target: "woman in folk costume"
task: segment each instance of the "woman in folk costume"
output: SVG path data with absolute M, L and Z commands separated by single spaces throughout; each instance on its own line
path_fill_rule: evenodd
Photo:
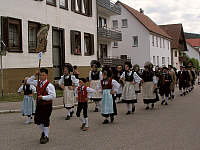
M 142 76 L 143 82 L 142 88 L 143 87 L 142 93 L 143 97 L 143 101 L 147 106 L 146 105 L 146 110 L 150 109 L 149 108 L 149 104 L 151 104 L 152 110 L 154 107 L 154 103 L 158 101 L 159 101 L 159 99 L 157 93 L 157 82 L 158 84 L 157 77 L 156 78 L 155 73 L 153 71 L 153 64 L 150 62 L 146 62 L 144 65 L 144 67 L 145 71 L 144 69 Z
M 115 101 L 114 96 L 117 92 L 120 86 L 118 82 L 117 81 L 112 79 L 111 76 L 112 76 L 112 72 L 110 68 L 108 67 L 104 67 L 103 72 L 103 78 L 99 83 L 97 89 L 98 87 L 98 91 L 103 93 L 102 100 L 102 106 L 101 113 L 103 117 L 105 117 L 103 124 L 105 124 L 109 123 L 108 117 L 110 117 L 111 124 L 114 120 L 114 115 L 117 115 L 117 110 Z
M 136 112 L 135 111 L 135 103 L 137 103 L 137 97 L 135 93 L 135 84 L 137 83 L 139 84 L 142 80 L 137 74 L 136 72 L 131 71 L 132 65 L 130 62 L 126 62 L 125 65 L 125 72 L 123 72 L 122 76 L 121 74 L 121 79 L 124 83 L 124 85 L 122 95 L 122 102 L 127 104 L 127 106 L 128 112 L 126 113 L 127 115 L 131 114 L 130 105 L 131 103 L 132 105 L 132 113 Z
M 98 112 L 100 107 L 100 102 L 102 98 L 102 94 L 98 92 L 97 87 L 98 84 L 101 79 L 102 81 L 102 73 L 103 72 L 99 71 L 99 69 L 101 66 L 100 62 L 96 60 L 92 60 L 90 64 L 91 64 L 91 71 L 89 73 L 89 80 L 90 86 L 93 90 L 94 88 L 96 92 L 95 93 L 91 98 L 91 101 L 92 99 L 95 103 L 95 108 L 94 112 Z
M 18 93 L 24 92 L 24 100 L 22 106 L 22 114 L 23 116 L 27 116 L 28 118 L 28 120 L 24 123 L 29 124 L 31 122 L 32 116 L 33 114 L 34 116 L 35 110 L 34 101 L 33 94 L 36 93 L 36 89 L 33 85 L 27 84 L 28 77 L 25 77 L 24 81 L 22 82 L 25 84 L 21 85 L 22 86 L 18 89 Z
M 138 94 L 141 93 L 141 84 L 140 83 L 136 83 L 135 86 L 135 91 L 137 100 L 138 98 Z M 137 64 L 133 66 L 134 71 L 138 74 L 137 75 L 141 77 L 141 75 L 139 71 L 141 70 L 139 70 L 140 68 L 138 64 Z
M 72 71 L 73 73 L 73 68 L 71 64 L 70 63 L 66 63 L 64 67 L 64 74 L 59 81 L 59 85 L 64 91 L 64 106 L 67 110 L 67 114 L 65 120 L 69 120 L 73 115 L 74 111 L 73 112 L 75 97 L 75 87 L 77 87 L 79 82 L 78 79 L 76 79 L 74 75 L 71 75 Z

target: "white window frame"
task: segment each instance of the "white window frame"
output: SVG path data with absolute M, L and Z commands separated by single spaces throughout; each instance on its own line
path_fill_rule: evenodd
M 138 36 L 132 36 L 132 39 L 133 39 L 132 47 L 138 47 L 139 44 Z M 136 42 L 136 41 L 138 41 Z M 137 40 L 136 39 L 137 39 Z
M 113 20 L 112 23 L 113 29 L 117 29 L 119 27 L 118 20 Z M 116 26 L 114 26 L 114 21 L 116 24 Z
M 122 19 L 122 28 L 128 28 L 128 19 Z M 126 25 L 123 25 L 123 21 L 126 21 Z

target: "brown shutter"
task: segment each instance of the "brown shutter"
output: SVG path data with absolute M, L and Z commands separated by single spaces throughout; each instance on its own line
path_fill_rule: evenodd
M 19 47 L 21 52 L 23 50 L 22 46 L 23 48 L 22 43 L 23 45 L 22 40 L 22 21 L 23 20 L 19 19 L 19 38 L 20 42 L 19 40 L 20 46 Z
M 9 37 L 8 28 L 8 17 L 1 17 L 1 22 L 2 20 L 1 25 L 1 30 L 2 34 L 0 35 L 2 35 L 2 39 L 3 41 L 6 45 L 6 49 L 9 49 L 9 41 L 8 43 L 9 39 L 8 35 Z
M 70 33 L 71 47 L 71 54 L 74 54 L 75 48 L 75 31 L 71 30 Z
M 75 11 L 75 0 L 71 0 L 71 10 L 74 11 Z
M 90 34 L 91 42 L 91 55 L 94 55 L 94 35 L 92 34 Z
M 88 15 L 90 17 L 92 17 L 92 0 L 88 0 L 88 6 L 87 4 L 88 8 L 87 10 L 88 10 L 87 16 Z

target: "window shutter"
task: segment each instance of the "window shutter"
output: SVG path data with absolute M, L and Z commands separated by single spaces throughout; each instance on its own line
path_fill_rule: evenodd
M 71 30 L 70 32 L 71 46 L 71 54 L 74 54 L 75 48 L 75 31 Z
M 22 52 L 22 49 L 23 51 L 22 46 L 23 48 L 22 43 L 23 45 L 22 40 L 22 20 L 20 18 L 19 26 L 20 24 L 19 31 L 20 35 L 19 33 L 20 46 L 19 47 Z
M 2 23 L 1 21 L 1 25 L 2 39 L 3 41 L 6 45 L 6 49 L 10 48 L 9 47 L 8 43 L 10 42 L 8 42 L 9 38 L 8 35 L 9 37 L 8 28 L 8 17 L 1 17 Z
M 90 34 L 91 40 L 91 55 L 94 55 L 94 35 L 92 34 Z
M 92 0 L 88 0 L 88 10 L 87 8 L 88 12 L 87 13 L 89 14 L 86 14 L 90 17 L 92 17 Z
M 75 11 L 75 0 L 71 0 L 71 10 L 74 11 Z

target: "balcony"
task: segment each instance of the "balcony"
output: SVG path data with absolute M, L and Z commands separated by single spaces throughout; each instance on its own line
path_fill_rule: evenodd
M 111 15 L 121 15 L 121 8 L 113 2 L 110 0 L 97 0 L 97 8 L 102 8 L 102 11 L 100 11 L 108 14 Z
M 122 41 L 122 33 L 119 31 L 110 29 L 106 27 L 98 27 L 98 38 L 112 41 Z
M 122 57 L 125 56 L 123 55 L 120 57 L 110 57 L 100 58 L 99 61 L 100 61 L 102 65 L 108 65 L 112 67 L 116 67 L 118 65 L 124 65 L 126 61 L 127 63 L 127 61 L 131 62 L 131 58 L 126 56 L 125 54 L 126 57 Z

